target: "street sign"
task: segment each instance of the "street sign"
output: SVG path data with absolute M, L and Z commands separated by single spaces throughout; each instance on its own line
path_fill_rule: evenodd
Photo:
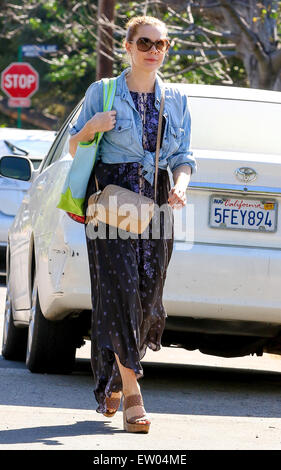
M 9 98 L 8 102 L 8 106 L 11 107 L 21 108 L 22 107 L 29 107 L 31 106 L 31 102 L 30 98 Z
M 22 55 L 28 57 L 37 57 L 44 54 L 57 52 L 58 48 L 57 45 L 24 45 L 21 47 L 22 51 Z
M 1 88 L 9 97 L 14 98 L 29 98 L 38 90 L 39 84 L 39 76 L 37 72 L 29 63 L 23 62 L 14 62 L 9 65 L 1 74 Z

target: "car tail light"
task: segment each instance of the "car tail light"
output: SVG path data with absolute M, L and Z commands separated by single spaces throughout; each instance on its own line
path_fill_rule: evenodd
M 85 216 L 79 216 L 75 214 L 68 212 L 67 211 L 68 216 L 75 221 L 82 224 L 85 224 Z

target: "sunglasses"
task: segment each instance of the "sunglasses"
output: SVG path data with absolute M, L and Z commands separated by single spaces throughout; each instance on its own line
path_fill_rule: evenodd
M 165 52 L 169 49 L 170 45 L 170 42 L 166 39 L 161 39 L 154 42 L 148 38 L 144 37 L 140 37 L 142 38 L 138 38 L 136 42 L 137 48 L 139 51 L 146 52 L 150 50 L 153 46 L 154 45 L 157 51 L 160 52 Z M 133 43 L 133 41 L 129 41 L 127 42 Z

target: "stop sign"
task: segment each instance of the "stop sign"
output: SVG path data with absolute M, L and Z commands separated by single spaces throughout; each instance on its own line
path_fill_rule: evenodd
M 14 62 L 9 65 L 1 74 L 1 87 L 4 92 L 9 96 L 13 98 L 27 98 L 33 95 L 37 91 L 39 83 L 39 76 L 37 72 L 29 63 L 23 62 Z

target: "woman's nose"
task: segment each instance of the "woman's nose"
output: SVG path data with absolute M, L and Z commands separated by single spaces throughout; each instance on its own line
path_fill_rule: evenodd
M 150 50 L 150 52 L 156 53 L 155 52 L 157 53 L 158 51 L 155 45 L 156 44 L 153 44 Z

